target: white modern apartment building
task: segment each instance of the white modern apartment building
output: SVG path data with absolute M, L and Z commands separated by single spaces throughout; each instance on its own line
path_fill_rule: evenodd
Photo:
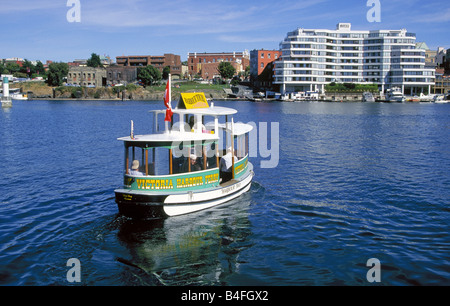
M 281 59 L 276 62 L 274 71 L 275 75 L 274 84 L 279 85 L 281 93 L 304 91 L 317 91 L 324 92 L 325 85 L 332 82 L 369 84 L 374 83 L 378 84 L 380 91 L 395 87 L 399 87 L 404 94 L 413 94 L 421 92 L 430 92 L 435 80 L 435 70 L 431 68 L 425 68 L 425 50 L 416 49 L 416 38 L 414 33 L 408 33 L 405 29 L 399 30 L 387 30 L 357 31 L 351 30 L 351 23 L 338 23 L 336 30 L 308 29 L 300 28 L 287 34 L 286 38 L 280 43 Z

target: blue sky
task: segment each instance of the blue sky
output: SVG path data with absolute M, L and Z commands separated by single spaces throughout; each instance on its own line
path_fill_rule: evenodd
M 239 51 L 257 49 L 277 49 L 287 32 L 299 28 L 313 28 L 334 29 L 338 22 L 352 22 L 352 29 L 368 30 L 385 29 L 406 29 L 417 34 L 417 41 L 425 41 L 432 50 L 440 46 L 450 48 L 450 2 L 446 0 L 419 1 L 411 0 L 381 0 L 381 23 L 368 23 L 366 16 L 368 11 L 367 0 L 338 1 L 334 0 L 242 0 L 238 1 L 234 0 L 159 0 L 79 0 L 81 22 L 68 22 L 67 13 L 72 8 L 67 6 L 68 0 L 0 0 L 0 23 L 1 29 L 0 58 L 18 57 L 33 60 L 71 61 L 75 59 L 89 58 L 91 53 L 114 57 L 122 55 L 161 55 L 165 53 L 179 54 L 186 61 L 188 52 L 212 52 Z

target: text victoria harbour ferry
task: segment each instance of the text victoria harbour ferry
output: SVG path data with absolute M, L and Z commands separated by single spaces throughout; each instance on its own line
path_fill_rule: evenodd
M 129 217 L 147 219 L 181 215 L 209 208 L 234 199 L 250 189 L 253 176 L 253 166 L 248 160 L 249 133 L 252 129 L 252 125 L 234 122 L 233 115 L 237 113 L 235 109 L 209 105 L 204 93 L 182 93 L 177 108 L 170 109 L 170 79 L 169 77 L 164 100 L 167 109 L 154 111 L 154 133 L 145 135 L 133 135 L 133 121 L 130 136 L 117 139 L 124 142 L 125 150 L 124 184 L 122 188 L 115 190 L 115 197 L 120 213 Z M 164 116 L 165 129 L 160 131 L 158 121 L 160 113 Z M 177 123 L 171 119 L 178 119 Z

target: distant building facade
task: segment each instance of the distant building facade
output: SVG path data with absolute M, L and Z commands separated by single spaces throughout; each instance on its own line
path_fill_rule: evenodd
M 101 87 L 107 85 L 107 77 L 105 68 L 97 68 L 82 66 L 76 66 L 74 67 L 69 67 L 69 70 L 67 78 L 67 83 L 73 85 L 93 87 Z
M 4 61 L 5 65 L 9 63 L 18 64 L 21 68 L 23 65 L 24 60 L 25 59 L 21 58 L 13 57 L 15 58 L 10 58 L 4 59 Z
M 188 53 L 188 58 L 187 62 L 188 68 L 188 74 L 190 78 L 194 78 L 195 76 L 199 76 L 204 79 L 212 79 L 219 74 L 217 70 L 218 66 L 221 62 L 230 62 L 236 70 L 236 74 L 245 71 L 246 67 L 250 65 L 250 55 L 248 51 L 241 52 L 233 52 L 211 53 L 198 53 L 196 52 Z
M 110 66 L 106 68 L 107 82 L 108 85 L 112 85 L 121 84 L 126 85 L 130 83 L 134 83 L 137 79 L 137 67 L 131 66 Z
M 436 57 L 436 63 L 438 66 L 443 65 L 444 61 L 445 62 L 447 51 L 444 47 L 438 47 Z
M 421 92 L 430 92 L 435 80 L 435 68 L 425 68 L 425 50 L 415 48 L 416 36 L 412 33 L 408 33 L 405 29 L 393 30 L 353 31 L 350 23 L 339 23 L 336 30 L 310 29 L 304 29 L 300 28 L 287 34 L 286 38 L 279 44 L 282 52 L 281 60 L 275 64 L 275 84 L 279 85 L 280 92 L 313 91 L 324 92 L 325 85 L 332 82 L 365 83 L 377 83 L 381 92 L 394 87 L 399 87 L 404 94 L 411 94 Z
M 440 69 L 436 69 L 436 77 L 433 94 L 445 94 L 450 92 L 450 75 L 445 75 L 444 73 L 444 69 L 442 68 Z
M 181 59 L 179 55 L 169 54 L 165 54 L 161 56 L 143 55 L 145 56 L 116 56 L 116 64 L 119 66 L 125 66 L 140 67 L 151 65 L 158 69 L 162 74 L 164 67 L 169 66 L 171 75 L 179 78 L 181 77 L 182 71 Z
M 271 87 L 272 83 L 272 76 L 266 75 L 269 72 L 263 73 L 266 70 L 270 70 L 269 73 L 273 75 L 273 62 L 277 60 L 281 57 L 281 51 L 277 50 L 266 50 L 262 49 L 258 50 L 254 50 L 250 51 L 250 80 L 253 85 L 257 87 Z
M 425 51 L 425 60 L 426 66 L 431 67 L 435 67 L 436 65 L 436 61 L 437 51 L 433 51 L 429 49 L 429 48 L 425 42 L 418 42 L 420 43 L 416 43 L 416 49 L 421 49 Z

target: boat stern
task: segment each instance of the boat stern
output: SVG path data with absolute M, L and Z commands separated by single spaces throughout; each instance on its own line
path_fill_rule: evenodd
M 155 196 L 155 195 L 140 194 L 127 189 L 116 189 L 115 192 L 115 200 L 118 206 L 119 212 L 122 215 L 135 219 L 148 219 L 163 218 L 168 216 L 164 212 L 163 208 L 163 204 L 166 196 L 160 195 Z

